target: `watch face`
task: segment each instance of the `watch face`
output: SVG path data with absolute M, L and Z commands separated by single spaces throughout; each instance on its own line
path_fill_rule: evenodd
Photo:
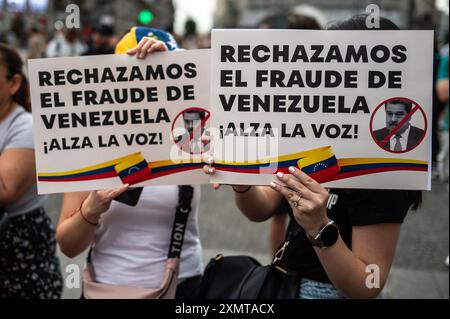
M 321 238 L 322 243 L 325 247 L 329 247 L 333 246 L 336 242 L 339 236 L 339 232 L 337 226 L 333 225 L 329 225 L 322 231 Z

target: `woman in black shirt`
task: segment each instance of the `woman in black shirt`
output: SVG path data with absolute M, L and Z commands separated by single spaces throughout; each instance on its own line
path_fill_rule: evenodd
M 288 187 L 273 182 L 271 188 L 259 186 L 233 186 L 236 202 L 241 211 L 252 221 L 265 221 L 280 211 L 288 211 L 291 218 L 287 233 L 299 233 L 290 243 L 284 259 L 288 261 L 288 268 L 297 271 L 302 277 L 298 298 L 376 298 L 385 284 L 393 261 L 402 223 L 409 209 L 418 207 L 421 201 L 421 192 L 411 191 L 361 190 L 327 190 L 308 176 L 296 168 L 290 167 L 290 174 L 278 174 L 278 179 L 285 183 Z M 335 25 L 328 29 L 341 30 L 366 30 L 366 15 L 360 15 Z M 398 30 L 398 26 L 383 17 L 380 21 L 380 30 Z M 204 169 L 207 174 L 214 174 L 213 160 L 210 159 Z

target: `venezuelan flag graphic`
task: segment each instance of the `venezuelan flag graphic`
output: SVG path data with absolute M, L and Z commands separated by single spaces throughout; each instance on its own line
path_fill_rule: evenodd
M 289 173 L 288 168 L 292 166 L 301 168 L 306 173 L 320 179 L 327 178 L 336 174 L 339 173 L 339 167 L 335 156 L 331 147 L 327 146 L 316 149 L 295 153 L 274 158 L 269 158 L 256 161 L 240 162 L 233 162 L 217 161 L 214 167 L 218 170 L 241 173 L 264 174 L 274 174 L 278 172 Z
M 114 168 L 116 172 L 119 176 L 123 183 L 131 185 L 144 181 L 148 179 L 151 172 L 147 162 L 141 153 L 131 155 L 127 158 L 115 166 Z
M 392 171 L 417 171 L 428 172 L 428 161 L 394 158 L 336 158 L 331 146 L 327 146 L 311 150 L 256 161 L 236 162 L 216 161 L 215 168 L 220 171 L 249 174 L 274 174 L 278 172 L 288 173 L 289 166 L 296 166 L 317 181 L 321 183 L 361 176 Z M 204 164 L 200 161 L 187 160 L 175 162 L 170 160 L 147 162 L 141 153 L 136 153 L 99 164 L 72 171 L 45 173 L 38 173 L 38 182 L 70 182 L 85 181 L 112 178 L 119 178 L 124 183 L 135 184 L 173 174 L 194 170 L 201 170 Z
M 233 162 L 217 161 L 214 167 L 218 170 L 237 173 L 258 174 L 274 174 L 277 172 L 289 173 L 287 167 L 292 166 L 297 167 L 320 183 L 322 183 L 354 177 L 391 171 L 417 171 L 428 172 L 428 162 L 415 160 L 392 158 L 348 158 L 338 159 L 330 146 L 320 148 L 292 154 L 250 162 Z
M 334 176 L 332 176 L 326 181 L 340 180 L 353 177 L 385 172 L 396 171 L 417 171 L 428 172 L 428 167 L 429 163 L 425 161 L 403 159 L 389 158 L 343 158 L 337 160 L 340 167 L 340 173 Z
M 321 182 L 329 180 L 333 176 L 340 172 L 340 168 L 338 162 L 334 153 L 331 147 L 326 147 L 312 151 L 304 157 L 298 160 L 298 168 L 320 183 Z
M 87 167 L 75 170 L 62 172 L 42 173 L 38 173 L 38 181 L 43 182 L 57 182 L 78 181 L 97 180 L 101 179 L 117 177 L 117 173 L 114 168 L 117 164 L 125 160 L 131 156 L 136 154 L 132 154 L 127 156 L 115 159 L 110 161 Z
M 135 153 L 127 156 L 115 159 L 110 161 L 76 170 L 63 172 L 41 173 L 38 174 L 38 182 L 56 182 L 85 181 L 119 177 L 123 183 L 136 184 L 145 181 L 177 173 L 198 169 L 202 169 L 203 165 L 202 161 L 196 161 L 188 160 L 175 162 L 170 160 L 147 162 L 141 153 Z

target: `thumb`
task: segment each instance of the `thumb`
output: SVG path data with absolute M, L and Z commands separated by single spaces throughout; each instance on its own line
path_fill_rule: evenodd
M 129 189 L 129 184 L 125 184 L 120 187 L 111 191 L 108 197 L 112 200 Z
M 135 55 L 137 51 L 137 48 L 134 48 L 127 50 L 126 53 L 127 54 L 131 56 Z

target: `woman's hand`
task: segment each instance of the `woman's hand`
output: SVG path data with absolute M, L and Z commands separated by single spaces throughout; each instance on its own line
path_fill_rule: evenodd
M 316 236 L 319 231 L 329 220 L 327 214 L 327 204 L 329 195 L 328 191 L 302 171 L 293 167 L 289 167 L 290 174 L 277 173 L 277 178 L 287 186 L 283 186 L 273 182 L 271 183 L 271 187 L 283 195 L 288 201 L 293 210 L 295 218 L 298 224 L 302 226 L 307 233 L 311 236 Z
M 102 214 L 108 210 L 111 204 L 112 200 L 124 192 L 129 189 L 129 185 L 126 184 L 118 188 L 110 190 L 104 190 L 94 191 L 90 192 L 87 198 L 83 202 L 81 207 L 81 211 L 84 216 L 94 223 L 97 223 L 100 218 Z
M 215 168 L 213 167 L 214 163 L 214 159 L 212 155 L 209 151 L 206 151 L 202 153 L 202 158 L 203 162 L 206 162 L 207 164 L 203 166 L 203 171 L 208 175 L 213 175 L 215 172 Z M 211 141 L 211 137 L 204 135 L 202 135 L 201 139 L 203 146 L 204 149 L 208 149 L 208 147 Z M 214 182 L 213 187 L 215 190 L 219 189 L 221 185 Z
M 135 55 L 139 59 L 145 59 L 148 54 L 156 52 L 161 52 L 168 51 L 166 44 L 162 41 L 149 37 L 143 37 L 136 48 L 129 49 L 126 53 L 131 56 Z

